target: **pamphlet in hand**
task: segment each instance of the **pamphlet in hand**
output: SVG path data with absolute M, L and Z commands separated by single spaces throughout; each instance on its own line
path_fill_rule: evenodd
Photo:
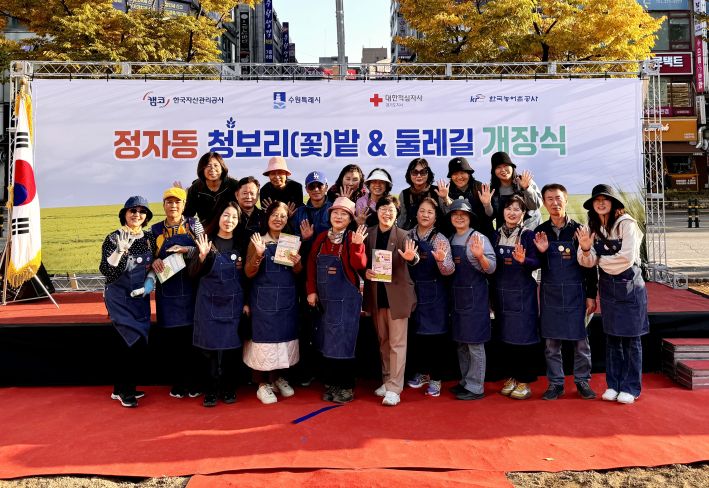
M 300 237 L 281 233 L 278 242 L 275 255 L 274 262 L 280 264 L 287 266 L 294 266 L 294 263 L 290 259 L 291 254 L 295 254 L 298 252 L 300 245 Z
M 181 270 L 186 267 L 185 261 L 182 253 L 174 253 L 166 257 L 163 261 L 164 266 L 164 270 L 161 274 L 156 272 L 157 276 L 161 283 L 163 283 L 170 278 L 176 274 Z
M 391 251 L 381 250 L 377 250 L 373 250 L 372 271 L 376 276 L 370 281 L 379 282 L 392 282 L 392 260 L 393 256 Z

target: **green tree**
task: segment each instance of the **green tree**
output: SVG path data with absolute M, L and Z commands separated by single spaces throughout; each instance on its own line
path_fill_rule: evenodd
M 424 35 L 422 39 L 394 37 L 395 42 L 417 53 L 417 61 L 422 62 L 494 62 L 596 60 L 638 60 L 647 58 L 656 39 L 655 33 L 660 27 L 663 19 L 654 19 L 634 0 L 401 0 L 399 11 L 414 29 Z
M 229 16 L 235 5 L 244 4 L 252 7 L 263 0 L 202 0 L 190 15 L 171 16 L 163 9 L 118 10 L 114 8 L 111 0 L 0 0 L 0 27 L 5 27 L 9 18 L 13 17 L 35 35 L 20 41 L 11 41 L 0 37 L 0 62 L 5 70 L 12 59 L 75 61 L 127 61 L 150 62 L 178 61 L 191 62 L 211 62 L 218 61 L 217 39 L 222 32 L 221 23 L 231 20 Z

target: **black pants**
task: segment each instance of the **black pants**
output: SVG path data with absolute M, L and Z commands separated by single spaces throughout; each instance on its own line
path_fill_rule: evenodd
M 116 355 L 114 359 L 114 393 L 118 394 L 123 393 L 131 394 L 136 391 L 138 378 L 139 373 L 144 356 L 147 344 L 144 338 L 141 337 L 133 346 L 128 346 L 123 337 L 114 326 L 115 335 L 115 339 L 117 343 L 116 351 Z
M 290 380 L 294 382 L 305 382 L 316 376 L 317 372 L 321 370 L 320 359 L 321 356 L 314 343 L 313 330 L 313 310 L 307 302 L 307 293 L 304 281 L 299 279 L 298 284 L 299 306 L 299 363 L 292 368 L 290 368 L 287 374 Z
M 236 384 L 236 375 L 238 363 L 241 359 L 241 348 L 237 348 L 239 349 L 202 351 L 209 359 L 209 369 L 207 377 L 204 381 L 204 391 L 208 393 L 216 393 L 220 391 L 228 391 L 233 392 Z
M 531 383 L 537 381 L 537 376 L 534 374 L 536 361 L 535 356 L 538 346 L 537 344 L 525 345 L 515 345 L 506 343 L 502 343 L 503 363 L 506 367 L 507 371 L 506 378 L 513 378 L 519 383 Z
M 323 357 L 323 362 L 325 370 L 325 382 L 327 385 L 345 389 L 354 389 L 355 385 L 354 366 L 354 359 L 336 359 Z
M 187 389 L 192 393 L 200 391 L 201 389 L 199 378 L 200 362 L 202 360 L 200 350 L 193 345 L 193 335 L 194 325 L 180 327 L 166 328 L 161 329 L 159 336 L 164 344 L 167 354 L 168 377 L 172 386 L 179 389 Z
M 448 338 L 447 334 L 424 335 L 418 334 L 412 334 L 409 349 L 409 359 L 415 367 L 415 372 L 425 375 L 429 375 L 431 380 L 441 380 L 443 373 L 443 368 L 445 361 L 445 354 L 448 343 Z

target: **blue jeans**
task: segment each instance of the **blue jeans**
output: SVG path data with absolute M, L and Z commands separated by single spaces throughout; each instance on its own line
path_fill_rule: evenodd
M 460 385 L 469 391 L 475 394 L 480 394 L 484 393 L 484 382 L 486 367 L 486 357 L 484 344 L 476 344 L 458 343 L 457 351 L 462 378 Z
M 637 398 L 641 392 L 642 345 L 641 344 L 641 337 L 620 337 L 611 335 L 607 335 L 606 360 L 606 377 L 607 387 L 614 390 L 619 393 L 623 392 L 628 393 Z
M 545 353 L 547 377 L 550 384 L 559 386 L 563 386 L 565 376 L 564 374 L 561 350 L 562 346 L 562 340 L 556 339 L 546 339 Z M 590 382 L 591 378 L 591 353 L 588 338 L 576 341 L 571 341 L 574 345 L 574 367 L 573 371 L 575 383 L 586 382 Z

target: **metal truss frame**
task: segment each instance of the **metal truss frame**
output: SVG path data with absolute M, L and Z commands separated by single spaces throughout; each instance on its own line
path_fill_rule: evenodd
M 253 63 L 172 63 L 104 62 L 16 61 L 11 62 L 10 76 L 13 100 L 19 90 L 20 80 L 25 77 L 31 81 L 37 78 L 146 80 L 151 79 L 174 80 L 208 80 L 231 81 L 276 80 L 283 81 L 306 80 L 370 81 L 393 80 L 569 79 L 638 78 L 643 80 L 643 106 L 645 113 L 642 122 L 643 132 L 646 136 L 643 146 L 644 197 L 646 217 L 647 260 L 646 265 L 647 279 L 674 287 L 687 288 L 687 276 L 673 271 L 667 267 L 665 229 L 665 206 L 662 164 L 662 141 L 659 82 L 659 67 L 651 60 L 637 61 L 596 61 L 489 63 L 400 63 L 346 64 L 342 65 Z M 15 118 L 11 120 L 10 137 L 13 144 Z M 11 157 L 11 174 L 14 162 Z

